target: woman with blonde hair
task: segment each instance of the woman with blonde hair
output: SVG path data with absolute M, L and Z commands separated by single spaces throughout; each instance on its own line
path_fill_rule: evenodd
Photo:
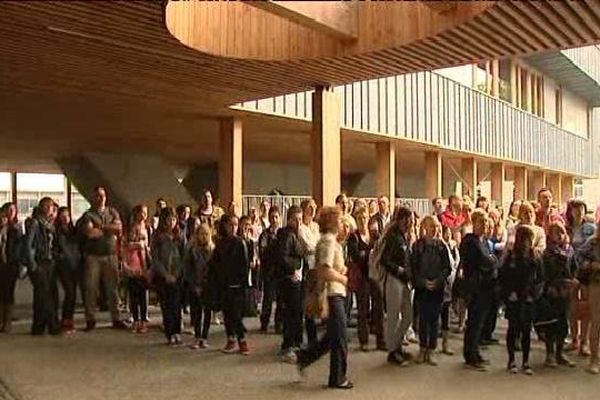
M 519 209 L 519 213 L 518 215 L 519 221 L 508 234 L 507 249 L 511 249 L 514 245 L 516 233 L 518 227 L 525 225 L 531 228 L 534 234 L 533 241 L 533 248 L 537 255 L 541 255 L 544 251 L 546 246 L 546 236 L 543 229 L 535 224 L 535 209 L 531 202 L 523 201 Z
M 191 321 L 194 328 L 195 342 L 190 348 L 194 349 L 207 348 L 208 346 L 206 342 L 211 322 L 211 313 L 209 290 L 209 270 L 210 262 L 215 246 L 212 240 L 212 231 L 210 226 L 206 223 L 202 223 L 197 227 L 185 251 L 183 278 L 189 292 L 188 296 L 190 303 Z

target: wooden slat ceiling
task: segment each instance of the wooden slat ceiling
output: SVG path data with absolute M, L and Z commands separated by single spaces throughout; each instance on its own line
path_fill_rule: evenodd
M 162 151 L 165 141 L 175 147 L 202 146 L 202 129 L 198 128 L 198 120 L 228 115 L 227 105 L 247 100 L 306 90 L 318 84 L 338 84 L 419 70 L 457 65 L 485 59 L 527 54 L 600 42 L 600 0 L 582 1 L 497 2 L 466 22 L 432 36 L 403 46 L 345 56 L 314 58 L 290 61 L 262 61 L 224 58 L 207 54 L 185 46 L 171 35 L 165 24 L 165 2 L 46 1 L 42 2 L 0 1 L 0 139 L 25 146 L 35 138 L 47 138 L 44 147 L 50 153 L 79 151 L 82 147 L 107 146 L 133 147 L 141 141 L 155 144 L 156 151 Z M 416 2 L 413 7 L 427 7 Z

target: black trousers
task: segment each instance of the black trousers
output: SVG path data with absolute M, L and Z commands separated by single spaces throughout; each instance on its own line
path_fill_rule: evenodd
M 275 316 L 275 326 L 276 330 L 281 330 L 283 318 L 282 313 L 282 301 L 277 281 L 271 278 L 263 278 L 263 295 L 260 319 L 262 330 L 267 330 L 269 325 L 272 313 L 273 303 L 276 305 Z
M 164 283 L 161 292 L 161 298 L 164 330 L 167 339 L 171 339 L 172 336 L 176 334 L 181 334 L 181 325 L 182 317 L 181 319 L 182 305 L 181 307 L 182 290 L 179 283 L 171 284 Z
M 376 336 L 377 344 L 383 346 L 385 343 L 383 331 L 383 295 L 377 283 L 371 279 L 365 278 L 363 283 L 357 293 L 358 315 L 358 336 L 360 344 L 364 345 L 368 344 L 370 325 L 374 334 Z
M 302 320 L 303 316 L 303 303 L 302 286 L 300 282 L 295 282 L 289 279 L 285 279 L 281 284 L 281 289 L 283 304 L 283 314 L 284 318 L 283 329 L 283 342 L 281 348 L 285 350 L 292 348 L 300 348 L 303 340 Z
M 419 315 L 418 328 L 420 347 L 424 349 L 435 350 L 437 346 L 437 342 L 439 331 L 439 324 L 442 307 L 444 292 L 441 290 L 432 291 L 425 289 L 418 289 L 415 296 L 418 300 Z
M 34 335 L 42 335 L 47 328 L 49 334 L 55 334 L 60 333 L 58 317 L 58 306 L 56 300 L 56 282 L 54 278 L 54 271 L 55 265 L 51 262 L 47 262 L 39 264 L 37 269 L 29 274 L 31 282 L 33 286 L 33 318 L 31 332 Z
M 190 290 L 188 297 L 190 301 L 190 315 L 192 324 L 194 328 L 195 338 L 206 340 L 209 332 L 211 321 L 212 312 L 208 302 L 192 290 Z
M 147 292 L 146 283 L 143 278 L 131 277 L 127 281 L 127 286 L 128 290 L 130 311 L 135 322 L 141 321 L 146 318 L 148 305 L 147 302 Z
M 347 379 L 347 357 L 348 353 L 347 338 L 347 324 L 346 301 L 345 297 L 339 296 L 335 296 L 328 299 L 329 305 L 329 317 L 327 321 L 327 329 L 326 333 L 314 346 L 310 346 L 306 349 L 299 352 L 298 362 L 301 367 L 305 368 L 317 361 L 330 350 L 330 362 L 329 381 L 328 383 L 330 387 L 342 385 Z
M 441 318 L 441 329 L 444 333 L 450 330 L 449 326 L 450 314 L 450 310 L 452 303 L 448 301 L 444 301 L 442 305 Z
M 489 310 L 487 314 L 486 318 L 482 332 L 481 339 L 484 340 L 489 340 L 493 338 L 496 327 L 499 308 L 499 302 L 495 299 L 493 299 Z
M 18 270 L 15 265 L 5 264 L 0 264 L 0 304 L 5 305 L 13 305 L 15 300 L 15 292 L 16 284 L 18 277 Z
M 531 344 L 531 337 L 533 310 L 533 304 L 525 302 L 518 301 L 516 302 L 506 302 L 506 315 L 508 319 L 507 344 L 507 348 L 509 357 L 509 363 L 513 363 L 515 360 L 515 355 L 516 341 L 520 336 L 523 361 L 523 364 L 528 364 Z
M 245 328 L 243 324 L 243 316 L 245 308 L 245 298 L 246 296 L 244 288 L 226 288 L 223 297 L 223 309 L 225 328 L 227 336 L 230 340 L 235 338 L 239 341 L 245 340 Z
M 463 354 L 465 362 L 470 363 L 478 362 L 481 358 L 479 350 L 479 344 L 483 327 L 490 308 L 492 303 L 492 291 L 488 289 L 481 289 L 474 293 L 468 305 L 468 319 L 467 317 L 464 339 Z
M 53 287 L 56 305 L 60 304 L 57 284 L 59 281 L 64 293 L 64 297 L 62 305 L 62 321 L 72 321 L 74 317 L 76 298 L 76 290 L 79 271 L 71 266 L 68 262 L 57 262 L 54 271 L 54 282 Z

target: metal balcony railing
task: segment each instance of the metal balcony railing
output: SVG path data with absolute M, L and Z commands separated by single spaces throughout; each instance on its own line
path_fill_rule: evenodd
M 503 160 L 524 163 L 580 176 L 595 176 L 597 172 L 592 160 L 593 147 L 588 139 L 563 129 L 539 117 L 514 107 L 510 104 L 432 72 L 420 72 L 354 83 L 333 88 L 342 98 L 343 105 L 340 117 L 344 128 L 359 131 L 378 133 L 429 144 L 440 147 Z M 312 120 L 312 92 L 308 91 L 273 98 L 242 103 L 235 106 L 240 109 L 285 116 L 291 118 Z

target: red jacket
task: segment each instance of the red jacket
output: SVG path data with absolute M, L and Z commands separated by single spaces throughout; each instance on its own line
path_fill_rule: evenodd
M 536 213 L 536 219 L 535 224 L 543 228 L 546 234 L 548 234 L 548 229 L 550 225 L 556 222 L 559 222 L 565 225 L 565 221 L 558 211 L 553 209 L 547 210 L 539 209 Z
M 453 230 L 459 229 L 464 224 L 466 220 L 465 215 L 461 212 L 457 215 L 455 215 L 450 207 L 448 207 L 445 212 L 441 214 L 440 219 L 442 224 Z

